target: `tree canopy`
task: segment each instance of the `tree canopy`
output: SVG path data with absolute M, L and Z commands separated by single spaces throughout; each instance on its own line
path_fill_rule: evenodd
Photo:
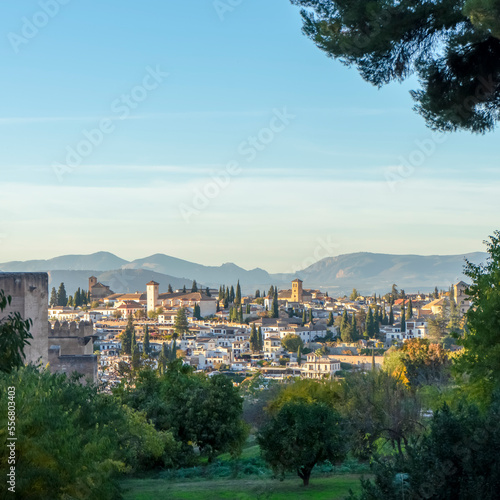
M 298 475 L 303 481 L 304 486 L 308 485 L 312 470 L 317 463 L 324 460 L 337 461 L 343 458 L 346 450 L 341 417 L 333 408 L 323 403 L 306 403 L 302 401 L 291 401 L 284 404 L 280 409 L 261 430 L 257 438 L 263 458 L 271 465 L 275 473 L 283 475 L 288 470 L 296 471 Z
M 379 87 L 392 81 L 402 81 L 413 75 L 418 77 L 421 88 L 410 92 L 415 103 L 414 109 L 421 114 L 430 128 L 443 131 L 467 130 L 480 134 L 493 129 L 499 117 L 500 93 L 500 0 L 449 0 L 418 2 L 410 0 L 292 0 L 292 4 L 302 6 L 303 32 L 324 52 L 348 66 L 354 65 L 366 81 Z

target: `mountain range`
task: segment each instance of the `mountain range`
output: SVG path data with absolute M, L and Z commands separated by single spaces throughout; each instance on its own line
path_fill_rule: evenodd
M 87 289 L 89 276 L 93 275 L 116 292 L 144 291 L 146 282 L 153 280 L 160 283 L 160 291 L 166 291 L 169 284 L 174 288 L 190 287 L 193 279 L 200 285 L 218 288 L 222 284 L 235 284 L 239 279 L 244 293 L 250 293 L 258 289 L 267 289 L 271 284 L 281 288 L 290 288 L 290 282 L 296 278 L 302 279 L 304 288 L 318 288 L 334 295 L 348 294 L 355 287 L 362 293 L 386 293 L 394 283 L 408 292 L 429 291 L 436 286 L 443 289 L 460 280 L 466 280 L 463 274 L 465 259 L 477 264 L 486 261 L 487 254 L 483 252 L 453 255 L 398 255 L 360 252 L 325 258 L 295 273 L 271 274 L 260 268 L 246 270 L 233 263 L 226 263 L 219 266 L 206 266 L 162 254 L 157 254 L 131 261 L 124 260 L 109 252 L 99 252 L 89 255 L 65 255 L 46 260 L 14 261 L 0 264 L 0 272 L 49 272 L 50 286 L 57 286 L 63 281 L 69 294 L 78 288 Z

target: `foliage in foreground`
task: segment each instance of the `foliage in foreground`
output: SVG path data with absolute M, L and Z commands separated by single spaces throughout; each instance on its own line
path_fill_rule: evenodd
M 30 365 L 8 374 L 0 374 L 0 420 L 7 423 L 7 412 L 8 388 L 15 388 L 15 406 L 16 492 L 17 498 L 56 499 L 111 499 L 120 497 L 116 480 L 119 473 L 131 472 L 165 464 L 175 447 L 171 434 L 157 432 L 151 424 L 147 423 L 143 415 L 129 408 L 123 407 L 111 396 L 98 393 L 94 386 L 83 386 L 75 379 L 69 379 L 64 375 L 54 375 L 47 371 L 40 372 Z M 0 458 L 0 473 L 5 478 L 10 466 L 7 453 L 1 453 Z M 5 451 L 7 444 L 7 427 L 3 425 L 0 429 L 0 445 Z
M 294 4 L 302 6 L 303 31 L 323 52 L 347 65 L 355 65 L 365 80 L 379 87 L 392 81 L 402 81 L 414 74 L 418 77 L 422 89 L 410 92 L 416 103 L 415 109 L 423 116 L 430 128 L 443 131 L 465 130 L 482 133 L 493 129 L 500 116 L 500 2 L 496 0 L 449 0 L 418 2 L 410 0 L 290 0 Z
M 500 449 L 500 407 L 497 401 L 484 415 L 474 404 L 463 403 L 453 412 L 446 404 L 433 417 L 429 433 L 420 440 L 408 445 L 405 458 L 397 456 L 378 460 L 373 468 L 376 476 L 374 481 L 362 481 L 363 493 L 359 496 L 352 495 L 350 500 L 400 500 L 404 494 L 405 498 L 443 500 L 480 498 L 484 500 L 497 499 L 500 486 L 500 468 L 498 458 L 498 449 Z

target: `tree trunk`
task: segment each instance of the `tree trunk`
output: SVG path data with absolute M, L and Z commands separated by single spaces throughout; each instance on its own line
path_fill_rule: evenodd
M 298 475 L 303 481 L 303 486 L 307 486 L 309 485 L 309 481 L 312 469 L 308 467 L 302 467 L 297 470 Z

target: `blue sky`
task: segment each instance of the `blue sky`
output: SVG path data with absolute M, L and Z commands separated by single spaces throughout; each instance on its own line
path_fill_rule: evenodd
M 285 272 L 325 256 L 360 251 L 395 253 L 444 254 L 483 250 L 482 241 L 498 227 L 500 181 L 498 131 L 481 137 L 463 133 L 435 137 L 413 110 L 409 90 L 418 86 L 416 81 L 390 85 L 379 90 L 362 81 L 358 73 L 325 56 L 301 32 L 300 11 L 286 0 L 243 0 L 220 18 L 213 0 L 145 0 L 141 2 L 45 0 L 46 10 L 52 5 L 51 15 L 44 14 L 44 1 L 2 1 L 0 21 L 0 55 L 2 62 L 0 121 L 1 142 L 0 261 L 48 258 L 63 254 L 107 250 L 129 260 L 160 252 L 213 266 L 232 260 L 245 268 L 261 267 L 274 272 Z M 79 158 L 68 159 L 68 151 L 83 151 Z

